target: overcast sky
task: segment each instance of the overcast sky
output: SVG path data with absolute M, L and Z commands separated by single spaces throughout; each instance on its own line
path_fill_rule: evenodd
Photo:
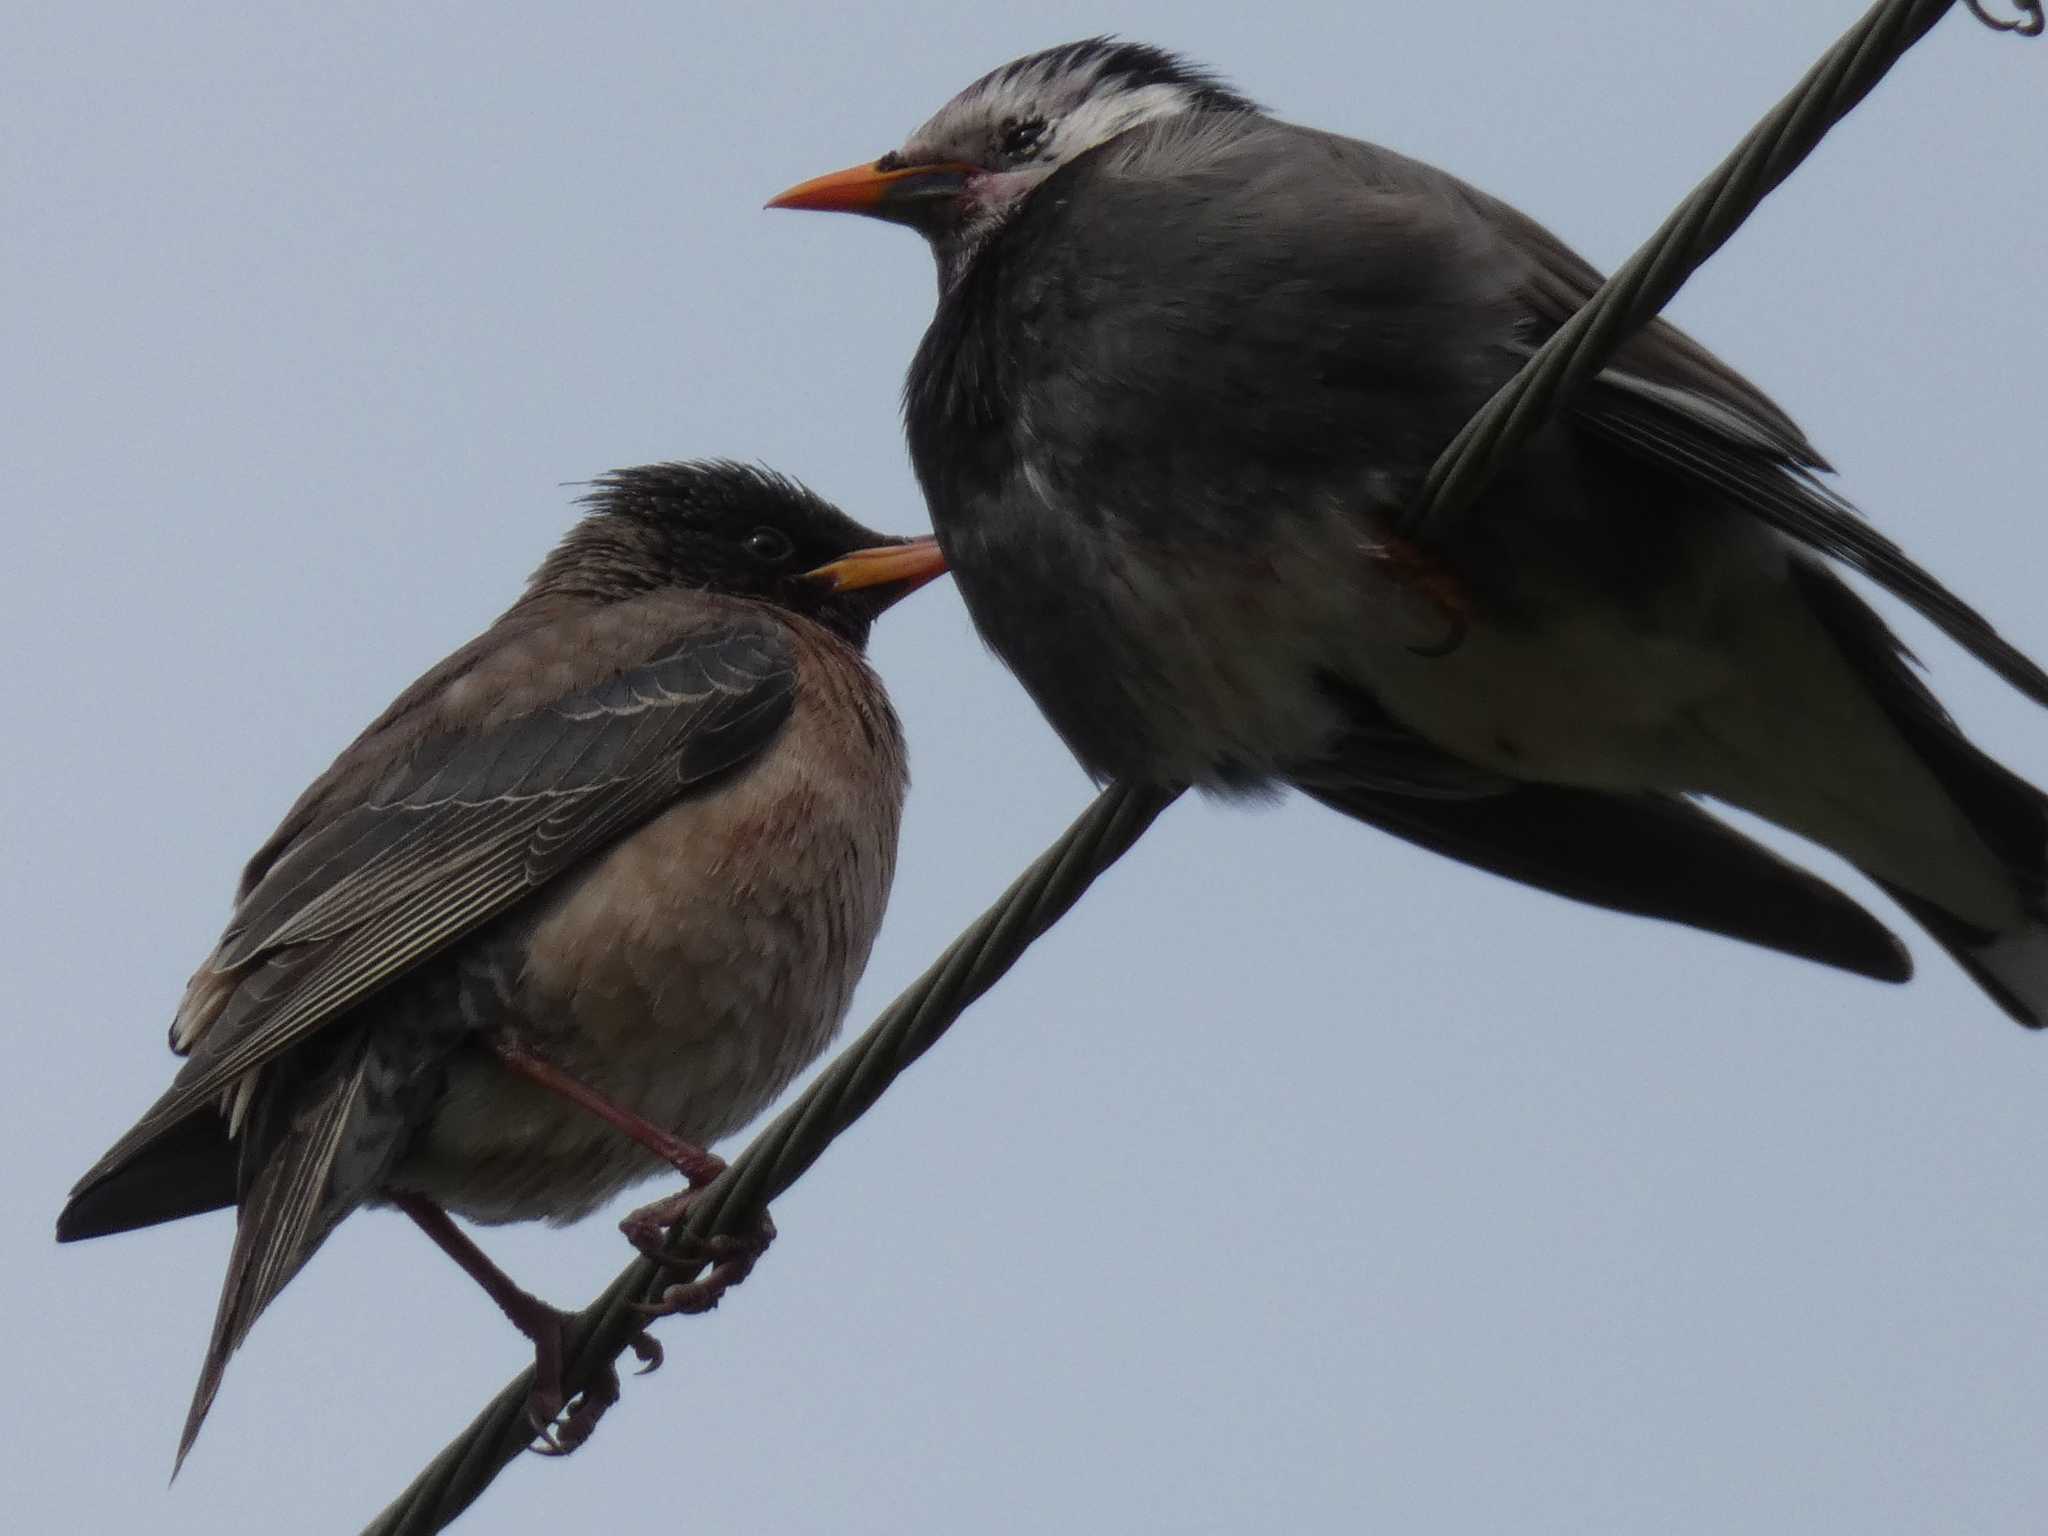
M 929 258 L 903 231 L 759 209 L 790 182 L 886 151 L 961 84 L 1015 54 L 1110 28 L 1186 51 L 1286 116 L 1413 151 L 1527 208 L 1605 266 L 1620 260 L 1861 9 L 1849 2 L 1084 5 L 14 6 L 0 58 L 0 433 L 12 554 L 4 626 L 11 1075 L 0 1189 L 13 1378 L 0 1421 L 9 1515 L 23 1531 L 354 1530 L 528 1357 L 475 1286 L 395 1214 L 350 1220 L 256 1328 L 177 1487 L 163 1485 L 228 1251 L 227 1215 L 59 1250 L 48 1235 L 66 1188 L 163 1085 L 167 1016 L 224 920 L 235 871 L 303 785 L 400 687 L 498 612 L 571 516 L 572 480 L 663 456 L 758 456 L 887 529 L 925 526 L 896 419 L 899 381 L 933 300 Z M 717 1315 L 661 1325 L 669 1356 L 572 1460 L 513 1466 L 463 1529 L 711 1531 L 2038 1531 L 2047 1517 L 2048 1043 L 2012 1026 L 1915 933 L 1921 978 L 1893 989 L 1695 934 L 1573 907 L 1419 854 L 1300 802 L 1253 810 L 1181 806 L 776 1208 L 781 1243 Z M 1865 511 L 2038 657 L 2046 654 L 2042 367 L 2048 356 L 2048 47 L 1993 36 L 1957 10 L 1685 292 L 1673 313 L 1800 418 Z M 854 1012 L 863 1024 L 1087 802 L 1089 787 L 939 585 L 887 619 L 874 649 L 908 726 L 916 776 L 893 909 Z M 2048 779 L 2048 719 L 1916 623 L 1903 623 L 1957 714 L 2016 769 Z M 611 1213 L 571 1228 L 488 1232 L 487 1249 L 529 1287 L 581 1306 L 629 1257 Z

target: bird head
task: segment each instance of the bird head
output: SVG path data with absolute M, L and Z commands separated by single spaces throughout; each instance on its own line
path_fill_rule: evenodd
M 912 227 L 925 236 L 939 262 L 942 284 L 949 283 L 979 246 L 1030 193 L 1064 165 L 1142 124 L 1197 112 L 1258 110 L 1214 76 L 1174 55 L 1144 44 L 1098 37 L 1028 55 L 989 73 L 954 97 L 902 145 L 879 159 L 799 184 L 771 200 L 769 207 L 856 213 Z
M 727 461 L 665 462 L 615 471 L 596 480 L 584 501 L 590 510 L 553 551 L 529 587 L 528 598 L 556 592 L 617 601 L 664 588 L 703 590 L 761 600 L 817 620 L 858 644 L 881 611 L 946 570 L 934 539 L 888 536 L 866 527 L 797 482 L 760 467 Z

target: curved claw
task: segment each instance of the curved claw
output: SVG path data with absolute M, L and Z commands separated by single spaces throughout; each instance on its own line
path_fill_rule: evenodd
M 561 1411 L 558 1405 L 552 1413 L 544 1412 L 537 1402 L 538 1394 L 529 1397 L 526 1407 L 526 1418 L 533 1435 L 533 1442 L 529 1447 L 536 1455 L 557 1456 L 568 1453 L 556 1436 L 553 1426 Z
M 1460 648 L 1470 633 L 1472 605 L 1470 594 L 1461 578 L 1436 555 L 1408 539 L 1394 536 L 1366 548 L 1368 556 L 1386 566 L 1396 582 L 1414 592 L 1436 609 L 1445 621 L 1446 631 L 1441 639 L 1424 644 L 1411 644 L 1404 647 L 1409 653 L 1431 660 L 1449 656 Z
M 553 1443 L 556 1448 L 543 1454 L 569 1455 L 586 1443 L 604 1415 L 620 1398 L 620 1380 L 615 1369 L 607 1367 L 579 1395 L 574 1405 L 562 1420 Z
M 535 1379 L 525 1407 L 526 1420 L 534 1432 L 536 1454 L 557 1455 L 565 1453 L 552 1428 L 567 1404 L 561 1380 L 565 1338 L 563 1316 L 552 1309 L 540 1308 L 525 1320 L 524 1328 L 535 1347 Z
M 534 1434 L 529 1448 L 537 1455 L 556 1457 L 569 1455 L 588 1440 L 600 1419 L 620 1397 L 620 1380 L 616 1370 L 608 1365 L 572 1399 L 566 1398 L 562 1380 L 566 1317 L 550 1308 L 525 1320 L 535 1344 L 535 1381 L 525 1406 L 526 1419 Z M 650 1370 L 661 1364 L 661 1347 L 643 1332 L 629 1342 Z
M 1465 615 L 1446 606 L 1445 612 L 1447 627 L 1446 635 L 1442 640 L 1425 645 L 1410 645 L 1405 648 L 1412 654 L 1425 659 L 1439 659 L 1451 655 L 1462 646 L 1470 631 L 1470 625 Z
M 635 1209 L 619 1222 L 619 1230 L 642 1255 L 658 1263 L 668 1262 L 672 1256 L 666 1247 L 669 1231 L 685 1220 L 698 1192 L 694 1187 Z M 680 1247 L 674 1257 L 682 1257 Z
M 630 1341 L 631 1346 L 642 1363 L 634 1374 L 641 1376 L 649 1374 L 661 1368 L 665 1360 L 665 1353 L 660 1343 L 649 1333 L 643 1331 L 636 1334 Z

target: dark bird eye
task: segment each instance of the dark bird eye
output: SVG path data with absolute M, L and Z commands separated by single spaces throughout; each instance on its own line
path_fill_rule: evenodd
M 1011 118 L 1003 121 L 998 134 L 998 149 L 1001 156 L 1007 159 L 1022 159 L 1037 149 L 1048 125 L 1042 116 L 1025 119 Z
M 793 547 L 789 538 L 779 530 L 771 527 L 762 527 L 754 530 L 745 538 L 744 547 L 749 555 L 764 563 L 779 563 L 787 559 L 792 552 Z

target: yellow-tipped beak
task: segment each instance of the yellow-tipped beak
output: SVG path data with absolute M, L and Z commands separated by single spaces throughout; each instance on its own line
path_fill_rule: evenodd
M 926 536 L 895 544 L 862 549 L 803 574 L 808 579 L 828 583 L 833 591 L 844 592 L 887 585 L 900 588 L 899 597 L 945 573 L 948 566 L 934 538 Z
M 944 163 L 883 170 L 876 164 L 864 164 L 809 180 L 789 189 L 767 202 L 766 207 L 855 213 L 900 222 L 914 221 L 919 208 L 957 196 L 974 167 L 957 163 Z

